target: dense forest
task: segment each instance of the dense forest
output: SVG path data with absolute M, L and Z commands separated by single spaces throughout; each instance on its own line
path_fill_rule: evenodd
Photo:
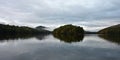
M 50 31 L 44 30 L 41 31 L 36 29 L 24 26 L 20 26 L 8 25 L 0 24 L 0 34 L 3 35 L 7 35 L 5 34 L 10 35 L 8 34 L 12 35 L 16 35 L 20 34 L 20 35 L 33 34 L 31 35 L 35 34 L 39 34 L 50 33 Z
M 100 34 L 107 34 L 116 35 L 120 35 L 120 24 L 112 26 L 111 26 L 103 29 L 98 32 Z
M 65 34 L 68 35 L 66 34 L 70 35 L 68 34 L 73 35 L 83 35 L 84 33 L 84 29 L 83 28 L 79 26 L 75 26 L 71 24 L 66 25 L 62 26 L 61 26 L 55 29 L 54 28 L 53 34 Z

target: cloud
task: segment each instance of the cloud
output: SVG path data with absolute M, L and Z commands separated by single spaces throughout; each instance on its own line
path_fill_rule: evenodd
M 107 26 L 113 25 L 119 23 L 120 23 L 120 1 L 118 0 L 76 0 L 43 0 L 17 0 L 1 0 L 0 3 L 0 19 L 4 19 L 0 21 L 1 22 L 5 21 L 4 22 L 9 24 L 22 25 L 35 26 L 39 25 L 52 26 L 57 26 L 65 24 L 76 24 L 77 26 L 78 22 L 80 22 L 79 25 L 90 27 L 97 27 L 99 28 L 104 25 L 105 27 L 107 22 L 114 22 L 111 24 L 107 24 Z M 102 22 L 97 25 L 95 21 Z M 102 23 L 105 21 L 106 21 L 106 23 Z M 93 21 L 92 23 L 91 25 L 91 21 Z

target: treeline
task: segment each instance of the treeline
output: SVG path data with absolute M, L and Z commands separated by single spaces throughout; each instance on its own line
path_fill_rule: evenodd
M 103 29 L 98 32 L 100 34 L 107 34 L 110 35 L 108 34 L 113 35 L 120 35 L 120 24 L 112 26 L 111 26 Z
M 0 24 L 0 34 L 3 35 L 3 34 L 5 35 L 8 34 L 13 35 L 17 34 L 15 35 L 22 34 L 20 35 L 33 34 L 41 34 L 48 33 L 50 32 L 45 30 L 44 32 L 44 30 L 40 31 L 36 29 L 24 26 L 20 26 L 8 25 Z
M 39 34 L 50 33 L 52 32 L 44 29 L 45 27 L 44 26 L 40 26 L 35 28 L 32 28 L 24 26 L 20 26 L 8 25 L 0 24 L 0 32 L 1 36 L 3 34 Z M 66 34 L 70 35 L 68 34 L 72 35 L 76 35 L 89 34 L 94 34 L 97 32 L 88 32 L 84 31 L 84 29 L 82 27 L 73 25 L 72 24 L 68 24 L 68 25 L 61 26 L 53 30 L 53 34 Z M 98 30 L 98 34 L 110 34 L 114 35 L 115 34 L 119 34 L 120 36 L 120 24 L 113 26 L 103 29 L 99 31 Z

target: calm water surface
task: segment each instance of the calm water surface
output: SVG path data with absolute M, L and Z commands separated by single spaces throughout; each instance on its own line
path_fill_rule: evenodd
M 83 39 L 83 40 L 72 42 L 66 42 L 63 40 L 59 40 L 58 38 L 54 38 L 52 35 L 49 35 L 45 36 L 39 36 L 23 39 L 17 38 L 19 39 L 0 40 L 0 60 L 120 60 L 120 46 L 118 40 L 116 43 L 114 40 L 114 42 L 110 40 L 110 41 L 104 38 L 99 37 L 96 35 L 85 35 Z

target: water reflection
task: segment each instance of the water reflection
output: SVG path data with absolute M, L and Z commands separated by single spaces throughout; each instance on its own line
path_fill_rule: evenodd
M 41 34 L 37 35 L 27 34 L 22 35 L 18 34 L 19 35 L 15 34 L 17 35 L 0 35 L 0 41 L 9 40 L 16 40 L 21 39 L 22 40 L 35 37 L 36 38 L 39 40 L 43 40 L 45 37 L 46 36 L 49 34 Z
M 71 35 L 59 34 L 53 34 L 54 37 L 59 39 L 59 40 L 63 41 L 67 43 L 78 42 L 82 41 L 84 37 L 84 35 Z
M 120 46 L 119 46 L 115 44 L 111 44 L 111 43 L 100 38 L 96 35 L 94 35 L 88 34 L 90 35 L 85 35 L 85 37 L 83 36 L 76 36 L 68 35 L 70 36 L 64 35 L 62 35 L 62 38 L 58 37 L 59 39 L 55 39 L 52 35 L 47 36 L 45 35 L 41 35 L 33 36 L 31 36 L 35 38 L 25 39 L 25 40 L 20 38 L 20 40 L 17 40 L 13 42 L 14 41 L 8 41 L 4 43 L 0 43 L 0 60 L 120 60 Z M 60 41 L 70 42 L 68 41 L 73 42 L 80 42 L 78 43 L 74 43 L 70 44 L 61 42 L 58 40 L 61 39 L 65 39 Z M 81 40 L 84 38 L 84 41 Z M 8 38 L 11 39 L 11 37 Z M 81 42 L 78 41 L 83 41 Z M 55 34 L 54 36 L 56 36 Z
M 51 34 L 38 34 L 40 35 L 36 35 L 35 38 L 39 39 L 37 40 L 41 40 L 45 39 L 46 35 L 47 36 Z
M 120 35 L 108 35 L 102 34 L 98 36 L 108 41 L 113 42 L 119 44 L 120 44 Z
M 31 35 L 27 34 L 21 35 L 17 34 L 19 35 L 6 35 L 2 34 L 4 35 L 0 35 L 0 41 L 2 42 L 3 41 L 14 40 L 18 40 L 18 39 L 22 40 L 32 38 L 36 38 L 38 40 L 44 40 L 47 35 L 50 35 L 48 34 L 43 34 L 35 35 Z M 84 35 L 69 35 L 59 34 L 53 34 L 54 38 L 56 38 L 67 43 L 78 42 L 82 41 L 84 39 Z M 120 44 L 120 36 L 118 35 L 98 35 L 99 37 L 104 39 L 105 40 L 119 44 Z M 85 35 L 86 36 L 91 36 L 91 34 L 89 35 Z

